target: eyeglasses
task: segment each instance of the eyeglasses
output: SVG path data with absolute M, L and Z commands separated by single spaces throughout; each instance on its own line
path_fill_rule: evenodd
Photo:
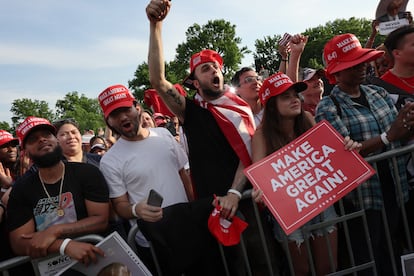
M 77 121 L 73 118 L 64 118 L 66 119 L 61 119 L 53 122 L 53 124 L 57 131 L 65 124 L 71 124 L 75 126 L 75 127 L 79 129 L 79 125 Z
M 244 83 L 249 84 L 255 82 L 260 82 L 262 81 L 262 77 L 260 76 L 249 76 L 244 79 Z

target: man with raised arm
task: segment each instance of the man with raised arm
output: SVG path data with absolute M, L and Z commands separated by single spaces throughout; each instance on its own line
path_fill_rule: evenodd
M 150 25 L 150 37 L 148 63 L 151 84 L 172 112 L 177 116 L 183 127 L 188 140 L 189 150 L 189 159 L 195 194 L 198 198 L 203 198 L 217 194 L 219 203 L 222 207 L 222 216 L 226 218 L 232 218 L 235 214 L 247 182 L 242 170 L 251 164 L 251 138 L 255 128 L 253 115 L 248 104 L 235 94 L 230 92 L 225 89 L 222 70 L 223 60 L 219 53 L 210 49 L 206 49 L 194 54 L 190 61 L 190 75 L 184 80 L 184 85 L 197 91 L 193 100 L 183 97 L 165 77 L 165 72 L 161 33 L 163 21 L 170 9 L 172 2 L 165 0 L 153 0 L 148 5 L 146 10 Z M 237 264 L 237 258 L 233 258 L 230 264 L 230 269 L 235 274 L 241 275 L 243 268 L 243 264 Z M 227 252 L 232 251 L 232 248 L 226 248 Z
M 255 127 L 252 113 L 248 104 L 236 95 L 225 90 L 222 70 L 223 60 L 219 53 L 208 49 L 200 51 L 191 57 L 190 68 L 190 74 L 184 82 L 187 87 L 197 90 L 197 94 L 193 100 L 187 99 L 178 92 L 171 82 L 165 79 L 165 73 L 161 34 L 162 22 L 170 8 L 171 2 L 154 0 L 147 7 L 147 15 L 150 21 L 149 70 L 151 84 L 169 108 L 178 118 L 182 124 L 188 139 L 190 165 L 194 182 L 196 195 L 200 198 L 217 194 L 224 211 L 224 217 L 232 217 L 236 212 L 241 195 L 245 187 L 246 179 L 242 169 L 251 164 L 250 151 L 250 141 Z

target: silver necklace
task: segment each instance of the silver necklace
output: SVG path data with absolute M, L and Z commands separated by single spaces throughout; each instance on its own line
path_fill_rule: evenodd
M 62 190 L 63 186 L 65 171 L 65 166 L 63 163 L 63 170 L 61 179 L 60 183 L 60 187 L 58 204 L 55 204 L 52 199 L 46 188 L 43 180 L 40 174 L 40 170 L 38 173 L 40 181 L 45 192 L 48 197 L 49 201 L 56 207 L 56 212 L 58 217 L 61 217 L 65 215 L 64 209 L 62 208 L 61 203 Z

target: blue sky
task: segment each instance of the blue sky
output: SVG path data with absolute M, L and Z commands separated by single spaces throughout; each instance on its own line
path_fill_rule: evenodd
M 124 0 L 120 1 L 100 0 L 62 0 L 12 1 L 0 0 L 1 5 L 0 14 L 0 121 L 11 122 L 11 103 L 16 99 L 25 98 L 46 100 L 53 109 L 57 99 L 61 99 L 69 92 L 76 91 L 89 97 L 94 98 L 109 85 L 120 83 L 125 85 L 132 79 L 137 66 L 147 59 L 148 35 L 148 22 L 145 14 L 146 0 Z M 288 33 L 299 33 L 338 18 L 361 17 L 373 19 L 378 0 L 349 0 L 345 1 L 329 0 L 295 0 L 285 1 L 265 0 L 247 1 L 243 0 L 207 1 L 196 0 L 188 1 L 172 0 L 173 5 L 171 11 L 164 24 L 164 46 L 166 59 L 170 60 L 174 57 L 176 45 L 185 41 L 185 30 L 194 23 L 202 25 L 211 19 L 224 19 L 236 25 L 236 35 L 242 38 L 242 45 L 246 45 L 250 50 L 254 50 L 254 41 L 268 35 Z M 250 65 L 254 62 L 252 55 L 247 55 L 242 65 Z M 410 2 L 407 9 L 412 11 L 414 4 Z

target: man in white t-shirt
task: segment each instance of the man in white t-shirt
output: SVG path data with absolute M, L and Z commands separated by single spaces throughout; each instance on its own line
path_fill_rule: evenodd
M 163 215 L 163 208 L 177 203 L 188 202 L 186 191 L 191 191 L 190 183 L 187 174 L 184 169 L 184 165 L 188 162 L 187 156 L 167 129 L 163 128 L 142 128 L 141 123 L 141 114 L 143 110 L 138 104 L 127 88 L 122 85 L 114 85 L 105 89 L 98 97 L 107 125 L 115 133 L 119 134 L 120 138 L 101 159 L 100 166 L 109 187 L 109 195 L 115 210 L 122 218 L 130 219 L 131 224 L 136 223 L 136 218 L 151 222 L 159 221 Z M 156 190 L 163 198 L 162 207 L 153 206 L 146 204 L 150 189 Z M 147 247 L 145 239 L 138 239 L 139 246 Z

